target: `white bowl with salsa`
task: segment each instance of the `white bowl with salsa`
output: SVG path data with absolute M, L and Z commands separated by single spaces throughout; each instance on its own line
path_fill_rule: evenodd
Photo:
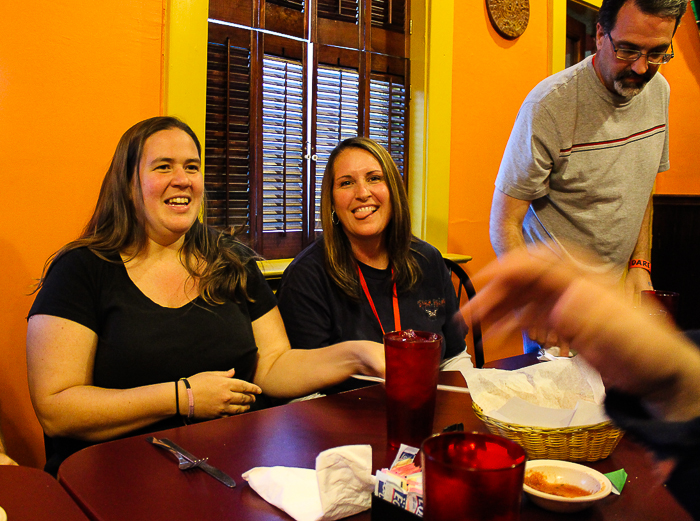
M 526 462 L 524 491 L 528 494 L 532 502 L 545 509 L 556 512 L 576 512 L 589 507 L 595 502 L 608 496 L 612 490 L 612 485 L 609 479 L 598 471 L 580 464 L 564 461 L 543 459 Z

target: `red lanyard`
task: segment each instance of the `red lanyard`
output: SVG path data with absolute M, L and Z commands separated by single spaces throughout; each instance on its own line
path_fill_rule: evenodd
M 358 265 L 359 278 L 362 288 L 378 321 L 383 334 L 385 334 L 385 332 L 371 296 L 364 276 Z M 401 329 L 400 317 L 396 285 L 394 281 L 393 288 L 393 298 L 392 296 L 393 303 L 394 321 L 395 327 L 394 331 L 400 331 Z M 393 267 L 392 269 L 392 279 L 393 277 Z

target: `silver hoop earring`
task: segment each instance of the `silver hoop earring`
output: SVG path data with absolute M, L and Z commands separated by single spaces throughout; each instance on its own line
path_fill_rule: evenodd
M 339 219 L 335 211 L 336 210 L 332 210 L 331 215 L 331 220 L 334 225 L 339 225 L 340 223 Z

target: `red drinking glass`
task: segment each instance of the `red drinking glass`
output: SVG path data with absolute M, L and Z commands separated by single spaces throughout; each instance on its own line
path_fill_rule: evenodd
M 452 432 L 435 435 L 425 440 L 421 448 L 423 476 L 423 520 L 428 521 L 519 521 L 526 457 L 524 449 L 516 443 L 500 436 L 478 433 Z
M 641 293 L 641 301 L 643 305 L 650 309 L 653 314 L 669 314 L 673 321 L 677 320 L 677 314 L 679 297 L 679 293 L 675 292 L 658 290 L 643 290 Z
M 432 434 L 437 390 L 438 376 L 443 340 L 442 336 L 436 333 L 420 331 L 407 330 L 387 333 L 384 337 L 386 368 L 387 428 L 388 444 L 397 449 L 402 443 L 418 448 L 423 440 Z

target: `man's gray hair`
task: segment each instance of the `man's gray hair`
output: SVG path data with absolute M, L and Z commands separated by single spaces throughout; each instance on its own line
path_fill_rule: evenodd
M 687 8 L 687 0 L 603 0 L 601 7 L 599 11 L 598 20 L 604 32 L 608 34 L 614 29 L 617 19 L 618 14 L 623 5 L 628 2 L 633 2 L 643 13 L 664 18 L 676 18 L 676 29 Z

